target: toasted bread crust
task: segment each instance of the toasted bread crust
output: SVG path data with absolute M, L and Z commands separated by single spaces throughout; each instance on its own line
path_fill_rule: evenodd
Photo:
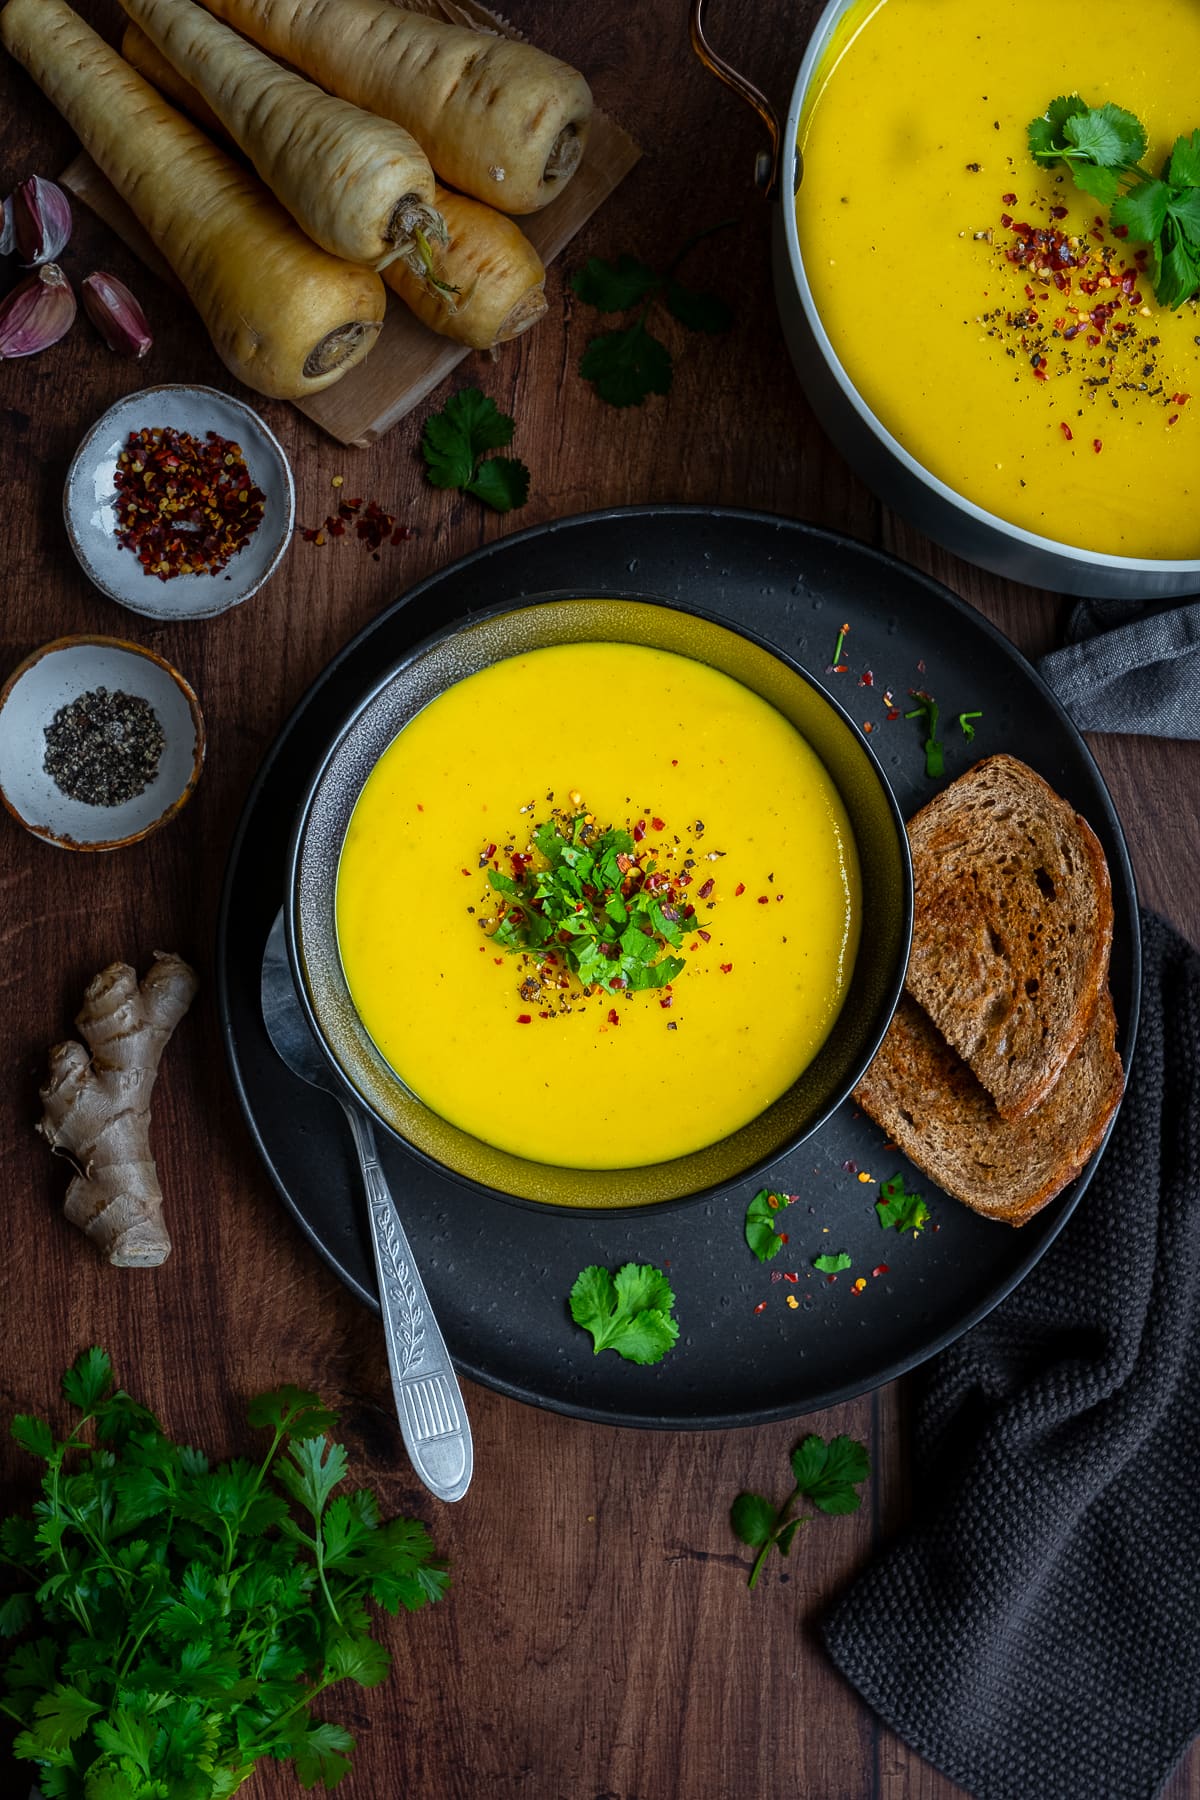
M 1125 1078 L 1115 1044 L 1116 1020 L 1107 987 L 1095 1008 L 1091 1030 L 1042 1104 L 1018 1120 L 1005 1119 L 971 1071 L 912 998 L 903 995 L 878 1054 L 854 1092 L 854 1099 L 910 1159 L 945 1191 L 987 1217 L 1016 1226 L 1023 1224 L 1076 1178 L 1100 1144 L 1122 1096 Z
M 1102 847 L 1091 828 L 1026 764 L 1006 754 L 986 758 L 943 791 L 908 823 L 914 870 L 914 933 L 906 987 L 1010 1120 L 1024 1117 L 1046 1100 L 1090 1026 L 1107 979 L 1113 924 L 1111 885 Z

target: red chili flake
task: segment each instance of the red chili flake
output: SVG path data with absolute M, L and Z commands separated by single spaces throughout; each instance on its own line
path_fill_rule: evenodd
M 699 939 L 706 943 L 711 941 L 711 934 L 705 930 L 699 929 L 697 934 Z
M 1176 393 L 1172 395 L 1172 404 L 1180 407 L 1186 404 L 1190 398 L 1190 395 L 1186 393 Z
M 1097 438 L 1092 440 L 1092 446 L 1094 453 L 1098 454 L 1102 452 L 1103 446 L 1102 440 Z
M 1055 219 L 1061 219 L 1067 216 L 1068 209 L 1060 205 L 1055 205 L 1050 208 L 1050 216 Z
M 1114 236 L 1121 239 L 1127 238 L 1129 233 L 1129 226 L 1121 225 L 1116 225 L 1111 228 Z
M 727 973 L 732 972 L 734 965 L 731 963 L 722 963 L 719 970 L 723 973 Z
M 424 811 L 424 807 L 422 803 L 417 803 L 417 809 L 420 813 Z
M 740 897 L 745 891 L 745 883 L 739 883 L 735 889 L 735 897 Z
M 756 1315 L 762 1313 L 766 1308 L 767 1302 L 763 1301 L 756 1305 L 753 1310 Z
M 496 966 L 503 966 L 504 961 L 504 957 L 494 957 L 493 961 Z
M 654 816 L 651 820 L 652 828 L 657 832 L 662 832 L 665 828 L 665 822 L 661 817 Z
M 838 1278 L 836 1274 L 831 1273 L 824 1276 L 826 1284 L 829 1285 L 835 1284 Z
M 782 1271 L 782 1277 L 784 1281 L 794 1285 L 797 1284 L 799 1277 L 797 1272 L 786 1271 Z
M 864 721 L 862 727 L 865 734 L 871 733 L 874 729 L 874 724 L 870 721 Z
M 635 843 L 640 843 L 644 838 L 646 830 L 645 824 L 643 820 L 639 819 L 634 826 L 632 834 Z
M 615 1026 L 619 1026 L 621 1022 L 619 1013 L 615 1007 L 611 1007 L 606 1015 L 608 1023 Z
M 463 876 L 469 876 L 471 872 L 468 868 L 464 867 L 460 870 Z
M 697 898 L 703 900 L 707 899 L 712 892 L 715 884 L 713 879 L 709 877 L 702 885 L 698 891 Z
M 1177 422 L 1179 417 L 1178 413 L 1170 415 L 1167 421 L 1167 426 L 1172 426 Z
M 872 1270 L 873 1277 L 877 1278 L 889 1272 L 889 1266 L 885 1263 L 881 1263 Z
M 872 670 L 868 669 L 863 672 L 859 679 L 859 685 L 865 687 L 874 687 L 874 674 Z
M 772 1285 L 779 1283 L 782 1279 L 782 1274 L 778 1271 L 772 1271 L 770 1278 Z
M 757 904 L 764 905 L 769 903 L 769 897 L 766 895 L 760 895 L 757 900 Z
M 157 427 L 132 430 L 118 456 L 115 473 L 117 542 L 134 553 L 145 572 L 165 581 L 183 573 L 218 573 L 254 534 L 263 518 L 266 497 L 252 482 L 240 445 L 209 431 L 202 440 L 186 432 Z M 310 541 L 320 542 L 319 530 Z
M 1003 212 L 1000 216 L 1000 223 L 1003 228 L 1008 229 L 1013 225 L 1013 220 L 1012 215 Z
M 1060 423 L 1060 429 L 1066 441 L 1070 442 L 1073 441 L 1073 433 L 1069 425 L 1064 421 Z
M 843 1171 L 852 1174 L 858 1174 L 858 1164 L 852 1159 L 847 1159 L 841 1166 Z
M 516 1023 L 526 1025 L 532 1023 L 532 1016 L 526 1013 L 517 1016 Z
M 673 1003 L 673 996 L 668 994 L 659 999 L 660 1007 L 666 1009 L 671 1007 Z
M 1016 194 L 1010 192 L 1002 195 L 1002 202 L 1006 205 L 1014 205 L 1017 200 Z

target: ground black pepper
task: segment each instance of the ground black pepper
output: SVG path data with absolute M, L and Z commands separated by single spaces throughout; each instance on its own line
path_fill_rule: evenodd
M 165 744 L 165 733 L 151 703 L 139 696 L 97 687 L 59 709 L 45 731 L 46 749 L 43 767 L 60 791 L 71 798 L 89 805 L 119 806 L 143 792 L 154 779 Z

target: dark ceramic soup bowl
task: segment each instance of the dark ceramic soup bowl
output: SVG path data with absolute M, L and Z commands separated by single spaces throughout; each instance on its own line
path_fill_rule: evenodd
M 389 670 L 337 732 L 304 798 L 291 846 L 286 914 L 293 971 L 303 1005 L 333 1066 L 352 1095 L 413 1152 L 465 1181 L 507 1198 L 559 1208 L 627 1209 L 701 1196 L 764 1168 L 814 1130 L 849 1094 L 879 1046 L 901 991 L 911 935 L 912 879 L 906 834 L 894 797 L 865 739 L 843 710 L 799 667 L 754 638 L 699 614 L 640 598 L 585 599 L 538 595 L 477 616 L 429 640 Z M 418 712 L 455 683 L 503 659 L 550 646 L 588 642 L 625 643 L 661 649 L 708 664 L 764 698 L 802 734 L 823 764 L 841 796 L 855 837 L 862 877 L 862 931 L 853 973 L 841 1010 L 819 1051 L 786 1092 L 741 1129 L 689 1155 L 624 1169 L 578 1169 L 539 1163 L 495 1148 L 442 1119 L 405 1085 L 378 1051 L 353 1005 L 339 953 L 335 909 L 338 868 L 345 834 L 363 786 L 386 748 Z

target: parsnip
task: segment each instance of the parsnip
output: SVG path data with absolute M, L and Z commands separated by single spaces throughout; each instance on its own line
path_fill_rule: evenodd
M 294 399 L 329 386 L 366 355 L 382 324 L 386 297 L 379 275 L 334 258 L 311 242 L 256 178 L 244 171 L 169 105 L 61 0 L 10 0 L 0 16 L 0 39 L 48 95 L 169 262 L 200 313 L 219 355 L 233 374 L 261 394 Z
M 212 109 L 192 85 L 181 77 L 173 66 L 140 27 L 127 20 L 121 43 L 121 54 L 126 62 L 156 88 L 176 107 L 183 111 L 210 136 L 219 142 L 229 142 L 225 127 Z
M 312 239 L 334 255 L 378 269 L 402 256 L 421 268 L 420 239 L 444 241 L 445 227 L 433 204 L 434 175 L 426 155 L 405 128 L 326 93 L 246 41 L 192 0 L 121 0 L 125 10 L 178 72 L 201 96 L 277 198 Z
M 442 181 L 510 214 L 537 211 L 562 191 L 579 163 L 591 118 L 593 98 L 580 73 L 530 45 L 405 11 L 388 0 L 205 0 L 211 12 L 344 99 L 407 127 L 424 149 Z
M 476 349 L 487 349 L 518 336 L 538 321 L 547 310 L 544 292 L 545 270 L 539 255 L 514 221 L 480 202 L 438 187 L 434 198 L 450 232 L 450 244 L 432 249 L 430 273 L 423 278 L 396 262 L 385 273 L 385 280 L 422 322 L 439 333 Z

